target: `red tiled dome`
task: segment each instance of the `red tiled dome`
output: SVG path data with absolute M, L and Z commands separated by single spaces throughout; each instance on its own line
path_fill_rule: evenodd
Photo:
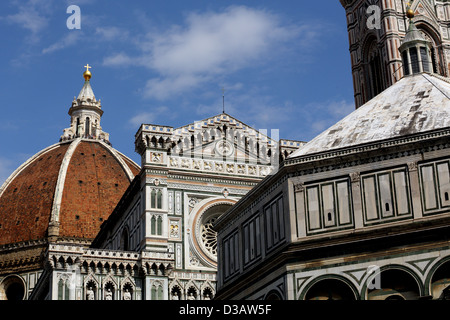
M 59 225 L 59 239 L 81 239 L 89 241 L 95 238 L 103 221 L 107 219 L 135 176 L 140 172 L 139 166 L 122 154 L 105 143 L 98 140 L 78 139 L 56 144 L 45 149 L 31 158 L 15 171 L 0 189 L 0 245 L 27 241 L 45 239 L 48 235 L 49 225 Z

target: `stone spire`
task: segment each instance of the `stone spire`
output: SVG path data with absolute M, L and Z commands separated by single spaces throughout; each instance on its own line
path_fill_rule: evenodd
M 103 131 L 100 125 L 101 117 L 103 113 L 100 100 L 97 101 L 91 86 L 90 81 L 92 75 L 89 69 L 93 67 L 88 64 L 85 66 L 86 70 L 83 74 L 85 81 L 83 86 L 77 98 L 74 97 L 74 99 L 68 113 L 71 118 L 71 124 L 70 128 L 64 129 L 64 133 L 61 137 L 61 141 L 69 140 L 77 138 L 81 138 L 102 140 L 109 143 L 109 134 Z
M 415 16 L 414 11 L 408 8 L 407 15 L 410 21 L 408 30 L 405 37 L 402 42 L 401 46 L 399 48 L 402 58 L 404 74 L 406 76 L 424 72 L 431 73 L 433 69 L 431 54 L 431 44 L 417 28 L 413 20 L 414 16 Z

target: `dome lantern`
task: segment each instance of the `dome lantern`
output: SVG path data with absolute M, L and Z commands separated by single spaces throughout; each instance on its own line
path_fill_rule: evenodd
M 415 16 L 414 11 L 408 7 L 407 16 L 409 19 L 409 27 L 405 37 L 399 49 L 402 58 L 404 75 L 407 76 L 419 73 L 431 73 L 433 69 L 431 54 L 431 44 L 416 26 L 413 20 Z

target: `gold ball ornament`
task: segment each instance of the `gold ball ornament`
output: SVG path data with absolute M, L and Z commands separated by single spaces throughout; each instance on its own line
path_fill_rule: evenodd
M 407 17 L 410 19 L 414 18 L 415 14 L 413 10 L 412 9 L 408 9 L 406 13 Z
M 85 71 L 83 74 L 84 79 L 87 81 L 91 79 L 92 75 L 90 71 Z

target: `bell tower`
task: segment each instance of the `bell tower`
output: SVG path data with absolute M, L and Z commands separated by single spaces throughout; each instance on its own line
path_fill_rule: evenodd
M 354 91 L 355 104 L 358 108 L 395 83 L 405 75 L 400 49 L 410 25 L 408 11 L 412 17 L 411 21 L 426 41 L 430 42 L 431 72 L 448 77 L 450 73 L 450 39 L 449 35 L 450 21 L 450 3 L 446 1 L 404 0 L 339 0 L 346 12 Z

